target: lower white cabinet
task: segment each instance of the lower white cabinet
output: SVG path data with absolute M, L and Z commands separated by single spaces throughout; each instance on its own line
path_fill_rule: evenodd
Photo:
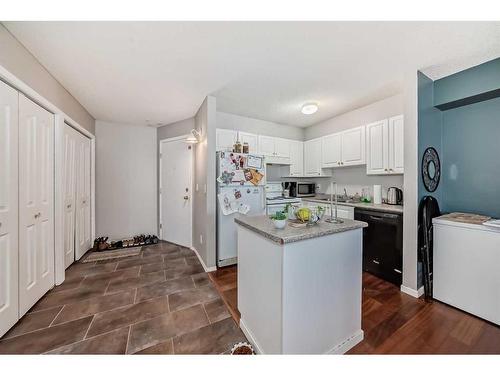
M 21 94 L 19 94 L 19 314 L 23 315 L 55 284 L 54 271 L 54 115 L 50 113 Z
M 17 322 L 19 316 L 18 293 L 19 286 L 18 269 L 18 149 L 18 92 L 0 81 L 0 337 Z
M 354 207 L 351 206 L 337 205 L 337 217 L 346 219 L 350 219 L 354 220 Z M 331 208 L 330 204 L 326 203 L 321 203 L 308 201 L 304 201 L 305 205 L 310 208 L 319 206 L 324 208 L 325 209 L 324 218 L 329 217 L 330 217 L 331 213 L 330 208 Z M 335 205 L 333 205 L 333 210 L 335 210 Z M 335 215 L 335 211 L 333 211 L 333 215 Z

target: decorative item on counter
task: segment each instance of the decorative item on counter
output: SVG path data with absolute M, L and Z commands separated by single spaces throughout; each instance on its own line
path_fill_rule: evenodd
M 371 201 L 370 191 L 369 188 L 366 187 L 362 189 L 362 193 L 361 202 L 368 203 L 372 202 Z
M 338 218 L 338 198 L 337 183 L 335 183 L 331 182 L 330 187 L 330 217 L 325 220 L 328 223 L 335 224 L 339 224 L 344 222 L 344 220 Z M 333 193 L 335 190 L 335 197 L 333 197 Z M 334 200 L 332 199 L 335 198 Z
M 297 208 L 290 203 L 288 203 L 285 205 L 284 212 L 287 213 L 289 221 L 290 220 L 292 220 L 296 218 L 295 213 L 295 209 Z
M 246 142 L 244 142 L 243 145 L 243 151 L 241 151 L 245 154 L 248 154 L 249 152 L 249 144 Z
M 373 185 L 373 203 L 376 204 L 381 204 L 382 202 L 382 186 L 380 185 Z
M 242 153 L 242 144 L 238 141 L 237 140 L 234 144 L 233 148 L 233 152 L 238 153 Z
M 274 225 L 276 229 L 282 229 L 286 227 L 287 218 L 287 214 L 281 211 L 277 211 L 277 212 L 270 216 L 270 218 L 273 222 Z

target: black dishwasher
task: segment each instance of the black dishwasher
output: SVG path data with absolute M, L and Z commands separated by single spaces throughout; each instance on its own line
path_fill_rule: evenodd
M 363 209 L 355 208 L 355 219 L 361 221 L 368 223 L 368 227 L 363 229 L 363 270 L 373 274 L 383 279 L 400 286 L 402 282 L 402 259 L 403 237 L 403 219 L 402 214 L 396 213 L 390 213 Z

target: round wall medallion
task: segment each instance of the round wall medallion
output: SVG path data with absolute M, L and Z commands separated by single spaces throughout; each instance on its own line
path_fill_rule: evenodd
M 425 151 L 422 158 L 422 175 L 423 183 L 427 191 L 434 192 L 437 188 L 439 184 L 440 178 L 440 161 L 439 156 L 437 152 L 433 147 L 428 147 Z

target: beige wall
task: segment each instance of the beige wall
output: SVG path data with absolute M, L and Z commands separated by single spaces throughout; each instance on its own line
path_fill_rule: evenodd
M 79 102 L 51 75 L 21 43 L 14 38 L 4 26 L 0 23 L 0 65 L 25 83 L 77 122 L 83 127 L 93 134 L 95 134 L 95 120 Z
M 140 126 L 135 126 L 96 121 L 96 236 L 109 236 L 111 240 L 141 234 L 157 234 L 157 160 L 156 141 L 157 133 L 155 128 Z
M 197 251 L 207 267 L 214 267 L 216 264 L 216 186 L 215 182 L 216 174 L 215 142 L 216 114 L 216 98 L 208 96 L 204 101 L 197 113 L 195 117 L 195 128 L 202 133 L 202 140 L 195 147 L 195 167 L 194 178 L 195 188 L 193 196 L 193 232 L 192 245 Z

